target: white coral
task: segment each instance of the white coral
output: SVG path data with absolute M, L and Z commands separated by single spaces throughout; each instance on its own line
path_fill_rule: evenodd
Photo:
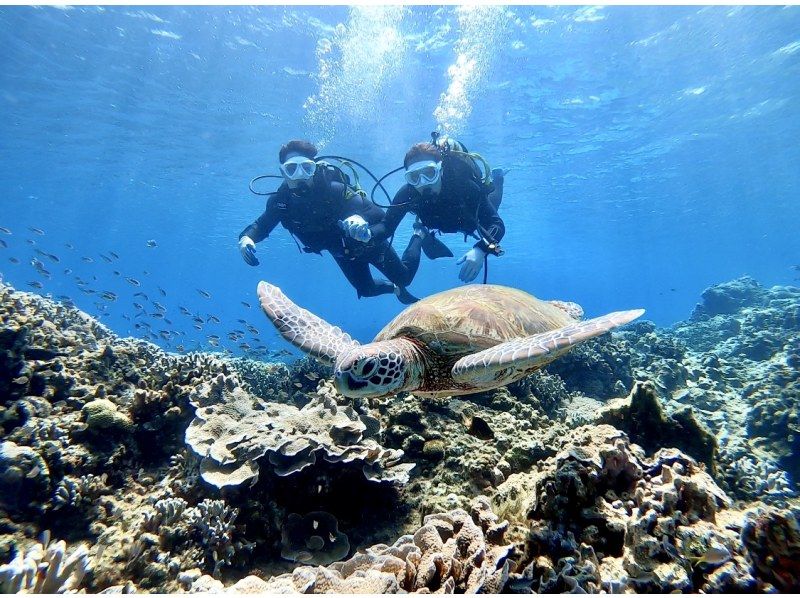
M 67 556 L 67 547 L 63 540 L 50 544 L 49 532 L 44 532 L 41 543 L 34 544 L 27 552 L 19 551 L 16 556 L 10 563 L 0 566 L 0 592 L 5 593 L 25 593 L 48 594 L 73 592 L 79 589 L 81 581 L 89 569 L 90 563 L 88 550 L 84 545 L 80 545 Z

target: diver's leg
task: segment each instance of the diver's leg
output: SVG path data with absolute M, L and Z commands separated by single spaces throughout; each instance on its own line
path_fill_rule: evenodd
M 395 292 L 395 285 L 385 280 L 375 281 L 370 271 L 368 262 L 360 259 L 355 260 L 351 260 L 344 258 L 334 257 L 335 260 L 347 279 L 357 292 L 359 298 L 364 297 L 371 297 Z
M 392 246 L 387 243 L 379 248 L 379 252 L 372 254 L 370 262 L 390 280 L 396 287 L 394 291 L 401 303 L 408 305 L 419 300 L 409 293 L 406 289 L 413 279 L 419 266 L 421 239 L 414 234 L 404 254 L 404 260 L 400 259 Z M 411 263 L 406 263 L 406 254 L 409 254 L 409 249 L 411 253 L 409 259 Z
M 494 185 L 494 189 L 488 196 L 489 201 L 494 207 L 497 212 L 499 208 L 502 202 L 503 196 L 504 178 L 506 171 L 501 168 L 496 168 L 492 170 L 492 178 Z

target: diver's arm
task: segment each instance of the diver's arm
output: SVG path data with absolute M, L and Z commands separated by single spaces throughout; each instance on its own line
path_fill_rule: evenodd
M 495 208 L 489 200 L 488 196 L 484 195 L 479 203 L 478 216 L 478 222 L 490 238 L 487 240 L 493 243 L 499 243 L 505 234 L 505 228 L 503 220 L 498 214 Z M 481 240 L 473 246 L 485 250 L 487 249 L 486 244 Z M 478 232 L 483 235 L 481 231 Z
M 391 205 L 386 211 L 383 220 L 371 226 L 372 238 L 377 241 L 387 239 L 393 235 L 397 227 L 409 210 L 409 204 L 408 192 L 404 185 L 396 194 L 391 203 Z
M 251 224 L 240 233 L 239 239 L 246 236 L 257 243 L 267 238 L 280 221 L 280 215 L 276 206 L 275 195 L 268 200 L 265 211 Z

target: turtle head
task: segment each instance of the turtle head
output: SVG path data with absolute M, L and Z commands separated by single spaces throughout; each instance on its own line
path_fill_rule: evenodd
M 408 352 L 400 340 L 377 342 L 358 346 L 339 356 L 334 367 L 334 381 L 338 392 L 345 396 L 353 398 L 359 397 L 376 398 L 392 395 L 402 391 L 413 390 L 420 386 L 419 368 L 415 367 L 413 353 Z

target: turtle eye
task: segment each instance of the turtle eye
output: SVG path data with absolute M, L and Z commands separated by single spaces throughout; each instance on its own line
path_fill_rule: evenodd
M 364 378 L 368 378 L 374 374 L 378 367 L 379 363 L 377 359 L 373 358 L 368 358 L 370 359 L 365 360 L 362 366 L 361 371 L 361 376 Z

